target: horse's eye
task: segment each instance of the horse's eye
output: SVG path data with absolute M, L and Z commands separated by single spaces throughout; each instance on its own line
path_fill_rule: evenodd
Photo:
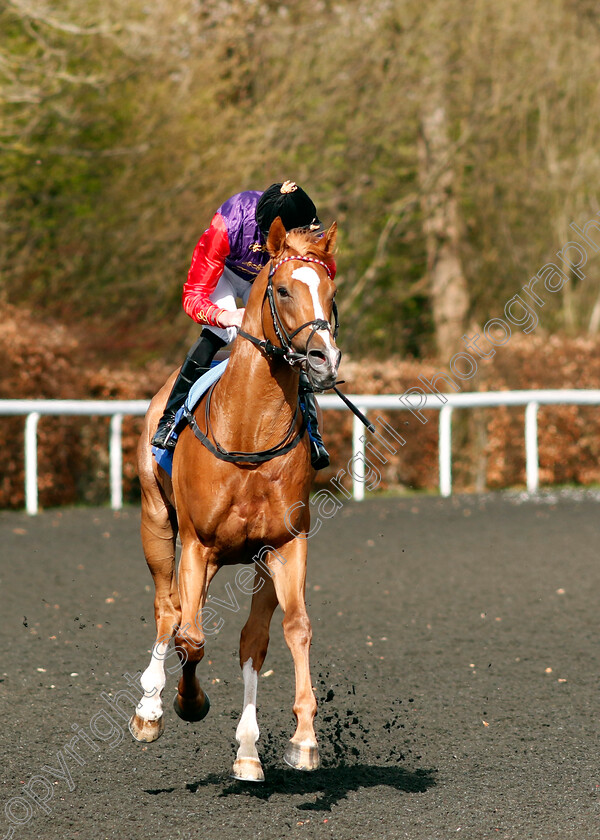
M 279 297 L 284 298 L 289 297 L 289 293 L 285 287 L 281 286 L 277 288 L 277 290 Z

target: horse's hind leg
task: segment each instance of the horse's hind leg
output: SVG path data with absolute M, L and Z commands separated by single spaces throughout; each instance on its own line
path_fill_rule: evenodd
M 154 580 L 155 590 L 155 619 L 157 633 L 150 664 L 139 679 L 144 693 L 129 724 L 130 732 L 136 740 L 147 742 L 155 741 L 163 733 L 163 709 L 161 696 L 166 682 L 165 663 L 169 642 L 180 619 L 180 604 L 175 573 L 176 523 L 174 511 L 158 492 L 143 495 L 142 502 L 141 536 L 145 556 Z
M 250 615 L 242 631 L 240 642 L 240 661 L 244 682 L 244 701 L 243 712 L 236 731 L 236 739 L 239 745 L 232 772 L 234 778 L 246 781 L 264 781 L 264 774 L 256 747 L 259 731 L 256 714 L 258 674 L 264 662 L 269 640 L 269 628 L 273 612 L 278 603 L 272 577 L 257 565 Z

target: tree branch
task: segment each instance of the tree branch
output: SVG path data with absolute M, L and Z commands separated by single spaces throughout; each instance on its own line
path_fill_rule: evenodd
M 43 14 L 36 10 L 17 0 L 6 0 L 7 4 L 13 8 L 21 18 L 37 21 L 55 30 L 76 35 L 108 35 L 120 30 L 120 25 L 107 27 L 105 26 L 96 26 L 82 27 L 66 22 L 61 21 L 49 14 Z

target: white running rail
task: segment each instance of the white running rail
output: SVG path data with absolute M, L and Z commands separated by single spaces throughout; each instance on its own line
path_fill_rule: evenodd
M 124 415 L 143 416 L 148 410 L 149 400 L 0 400 L 0 416 L 25 415 L 25 500 L 27 514 L 36 515 L 38 510 L 37 426 L 41 416 L 110 416 L 109 451 L 111 509 L 120 510 L 123 504 L 122 485 L 122 420 Z
M 600 390 L 535 390 L 429 395 L 417 405 L 410 402 L 411 391 L 407 392 L 402 403 L 399 395 L 348 395 L 366 416 L 371 411 L 410 410 L 418 411 L 439 410 L 439 489 L 442 496 L 450 496 L 452 491 L 452 414 L 454 409 L 481 408 L 504 406 L 525 406 L 525 422 L 526 480 L 528 493 L 535 493 L 539 487 L 537 414 L 539 405 L 600 405 Z M 52 415 L 111 416 L 109 444 L 111 508 L 122 509 L 122 455 L 121 426 L 123 416 L 140 416 L 145 414 L 150 401 L 142 400 L 123 401 L 113 400 L 0 400 L 0 416 L 25 415 L 25 489 L 26 511 L 32 515 L 38 513 L 37 438 L 37 425 L 41 416 Z M 358 417 L 353 417 L 353 456 L 360 455 L 365 458 L 365 430 Z M 324 410 L 349 410 L 336 394 L 318 397 L 319 403 Z M 364 482 L 356 472 L 353 479 L 353 495 L 356 500 L 363 500 L 365 493 Z

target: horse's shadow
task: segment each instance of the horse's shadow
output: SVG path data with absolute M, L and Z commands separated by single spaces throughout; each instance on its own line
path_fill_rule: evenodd
M 360 764 L 353 764 L 320 769 L 310 773 L 304 773 L 272 766 L 265 766 L 266 781 L 260 784 L 226 780 L 221 775 L 211 774 L 201 781 L 186 784 L 187 789 L 191 792 L 195 792 L 202 787 L 225 784 L 219 796 L 251 796 L 266 801 L 274 794 L 282 793 L 294 795 L 317 794 L 316 801 L 303 803 L 297 806 L 299 810 L 314 811 L 330 811 L 333 805 L 346 798 L 348 793 L 363 788 L 370 788 L 385 785 L 406 793 L 422 793 L 436 784 L 434 770 L 408 770 L 401 767 Z

